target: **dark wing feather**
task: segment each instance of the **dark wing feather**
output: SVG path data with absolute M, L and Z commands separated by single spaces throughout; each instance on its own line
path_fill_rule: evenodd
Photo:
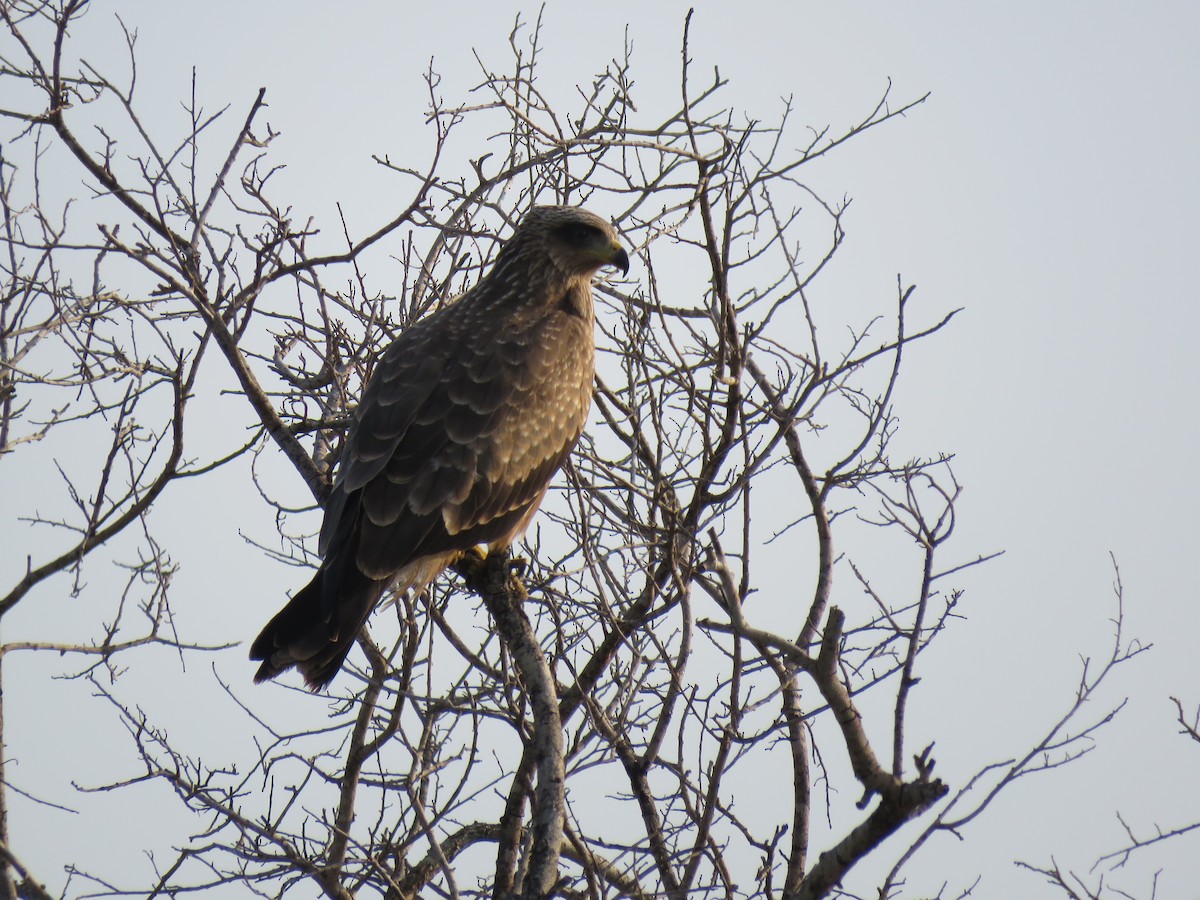
M 443 377 L 454 347 L 449 342 L 437 340 L 436 316 L 421 322 L 404 333 L 390 345 L 379 361 L 357 407 L 336 482 L 348 492 L 362 487 L 379 472 L 406 438 L 409 429 L 424 410 L 427 417 L 431 398 L 444 388 Z
M 479 476 L 468 497 L 444 510 L 448 533 L 464 538 L 473 538 L 481 527 L 503 517 L 515 524 L 514 513 L 529 511 L 539 503 L 549 481 L 574 446 L 582 430 L 590 404 L 592 381 L 592 351 L 590 323 L 556 312 L 542 322 L 537 330 L 523 335 L 525 355 L 508 381 L 510 393 L 488 441 L 479 441 Z M 474 537 L 473 543 L 499 539 Z
M 433 451 L 442 439 L 435 429 L 412 434 L 412 424 L 422 409 L 438 391 L 445 366 L 453 348 L 442 338 L 439 323 L 450 310 L 443 310 L 407 329 L 381 355 L 358 404 L 341 456 L 338 473 L 327 507 L 319 542 L 319 553 L 324 557 L 333 545 L 333 535 L 344 527 L 342 517 L 349 514 L 347 499 L 376 477 L 397 453 L 414 458 Z
M 441 379 L 415 413 L 388 461 L 361 490 L 362 522 L 356 563 L 372 577 L 384 578 L 418 557 L 468 549 L 480 543 L 509 543 L 521 532 L 544 495 L 549 480 L 570 451 L 582 429 L 591 400 L 591 342 L 584 322 L 556 313 L 528 329 L 472 342 L 445 362 Z M 370 428 L 374 413 L 368 409 L 358 427 Z

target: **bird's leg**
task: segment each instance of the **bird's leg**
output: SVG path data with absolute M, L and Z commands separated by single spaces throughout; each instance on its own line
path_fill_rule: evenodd
M 454 569 L 461 575 L 468 585 L 472 585 L 483 576 L 487 556 L 487 552 L 480 544 L 462 553 L 458 559 L 453 565 Z
M 522 577 L 528 569 L 529 561 L 521 557 L 512 557 L 510 547 L 499 547 L 488 551 L 476 547 L 463 553 L 453 565 L 454 570 L 462 577 L 467 587 L 482 596 L 488 593 L 496 593 L 509 596 L 516 602 L 522 602 L 528 598 Z

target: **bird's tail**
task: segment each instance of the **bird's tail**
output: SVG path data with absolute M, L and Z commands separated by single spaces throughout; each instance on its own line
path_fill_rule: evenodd
M 260 633 L 251 647 L 250 658 L 263 661 L 255 676 L 256 683 L 272 678 L 294 665 L 300 670 L 309 688 L 315 691 L 327 685 L 339 671 L 357 636 L 383 592 L 386 582 L 373 580 L 359 572 L 355 565 L 330 567 L 328 559 L 308 585 L 293 596 Z

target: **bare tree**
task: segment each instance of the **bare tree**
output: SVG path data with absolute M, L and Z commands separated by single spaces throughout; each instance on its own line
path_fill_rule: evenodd
M 924 652 L 960 614 L 956 576 L 991 556 L 949 551 L 960 489 L 947 455 L 894 459 L 895 393 L 903 359 L 955 317 L 914 313 L 915 289 L 900 279 L 863 322 L 850 321 L 816 289 L 843 242 L 844 204 L 827 202 L 805 184 L 805 166 L 923 103 L 924 96 L 895 103 L 890 88 L 850 127 L 796 132 L 790 103 L 770 125 L 722 107 L 722 79 L 693 65 L 684 23 L 676 104 L 665 110 L 635 105 L 629 48 L 565 109 L 553 109 L 538 83 L 541 23 L 513 28 L 504 71 L 482 62 L 480 84 L 465 103 L 443 98 L 435 70 L 428 71 L 430 155 L 422 165 L 378 156 L 408 199 L 371 233 L 332 240 L 277 195 L 264 89 L 212 115 L 192 95 L 184 133 L 165 135 L 138 97 L 134 31 L 124 73 L 101 72 L 71 50 L 87 0 L 0 2 L 4 25 L 3 296 L 0 308 L 0 462 L 53 458 L 70 504 L 61 514 L 19 510 L 39 539 L 0 600 L 0 617 L 55 593 L 88 591 L 84 574 L 101 553 L 126 560 L 127 586 L 93 634 L 0 644 L 0 661 L 17 651 L 66 653 L 127 728 L 138 770 L 98 789 L 160 784 L 196 815 L 197 833 L 176 837 L 177 855 L 148 874 L 118 859 L 109 871 L 68 870 L 84 893 L 163 896 L 225 885 L 258 895 L 386 896 L 851 896 L 842 885 L 855 865 L 878 858 L 878 897 L 901 897 L 928 844 L 967 828 L 1010 783 L 1073 761 L 1117 710 L 1083 721 L 1083 704 L 1112 670 L 1143 649 L 1120 632 L 1100 671 L 1084 670 L 1076 700 L 1029 751 L 1008 761 L 980 760 L 976 776 L 953 790 L 934 775 L 933 735 L 913 736 L 909 718 Z M 313 564 L 310 510 L 326 497 L 346 422 L 378 346 L 478 277 L 521 212 L 537 202 L 583 204 L 611 215 L 640 262 L 628 279 L 600 284 L 595 420 L 517 563 L 496 555 L 376 614 L 349 668 L 301 726 L 271 708 L 281 688 L 223 684 L 224 715 L 255 742 L 254 757 L 212 763 L 193 753 L 126 692 L 121 675 L 147 644 L 167 645 L 184 658 L 221 648 L 176 632 L 170 588 L 174 567 L 148 514 L 180 482 L 242 465 L 252 501 L 272 506 L 279 535 L 256 535 L 264 553 L 301 567 Z M 6 818 L 7 776 L 0 791 L 0 896 L 52 896 L 19 856 L 27 837 Z M 191 457 L 184 437 L 205 420 L 206 379 L 234 385 L 243 420 L 223 423 L 220 451 Z M 289 465 L 308 490 L 307 506 L 281 494 L 275 473 Z M 895 536 L 908 565 L 876 564 L 879 542 Z

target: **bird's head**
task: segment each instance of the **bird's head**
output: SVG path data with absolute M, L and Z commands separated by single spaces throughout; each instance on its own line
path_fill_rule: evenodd
M 567 279 L 583 275 L 588 278 L 604 265 L 612 265 L 627 274 L 629 267 L 629 257 L 612 225 L 601 217 L 582 208 L 559 206 L 541 206 L 532 208 L 519 225 L 513 240 L 530 239 L 539 243 L 548 260 Z

